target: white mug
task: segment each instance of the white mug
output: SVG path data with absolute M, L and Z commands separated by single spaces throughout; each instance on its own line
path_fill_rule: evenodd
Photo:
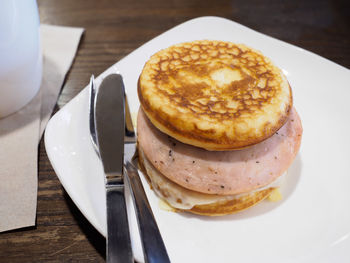
M 0 118 L 7 116 L 17 111 L 27 104 L 36 94 L 40 87 L 42 75 L 42 58 L 39 35 L 39 25 L 40 25 L 37 5 L 35 0 L 1 0 L 0 9 Z

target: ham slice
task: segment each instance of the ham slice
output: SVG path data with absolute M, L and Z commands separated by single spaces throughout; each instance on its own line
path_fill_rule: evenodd
M 285 124 L 276 134 L 264 141 L 248 148 L 234 151 L 210 151 L 182 143 L 161 132 L 156 128 L 152 124 L 147 118 L 144 112 L 140 109 L 137 122 L 138 136 L 138 143 L 148 161 L 152 163 L 155 168 L 167 178 L 185 188 L 202 193 L 221 195 L 229 195 L 246 193 L 270 184 L 274 181 L 286 171 L 293 161 L 299 149 L 302 135 L 302 127 L 300 119 L 294 107 L 291 111 L 288 121 Z

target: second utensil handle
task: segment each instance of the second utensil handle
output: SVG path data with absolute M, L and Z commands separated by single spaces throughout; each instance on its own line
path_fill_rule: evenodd
M 137 170 L 130 162 L 126 162 L 127 177 L 129 184 L 133 193 L 132 195 L 134 199 L 135 208 L 138 222 L 141 238 L 144 253 L 145 263 L 154 263 L 159 262 L 166 263 L 170 261 L 168 254 L 155 219 L 144 190 Z

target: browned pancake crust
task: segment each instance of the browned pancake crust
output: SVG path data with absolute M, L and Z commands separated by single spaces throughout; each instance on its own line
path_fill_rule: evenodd
M 249 195 L 243 196 L 237 199 L 232 200 L 225 202 L 221 202 L 212 204 L 204 205 L 198 205 L 189 210 L 184 210 L 192 213 L 197 214 L 209 216 L 219 216 L 231 214 L 236 213 L 251 207 L 257 204 L 269 196 L 274 189 L 275 188 L 270 188 L 255 192 Z
M 288 82 L 282 72 L 267 58 L 259 52 L 245 46 L 221 41 L 208 41 L 204 40 L 174 45 L 153 55 L 145 65 L 139 79 L 138 93 L 142 108 L 150 120 L 158 129 L 182 142 L 210 150 L 230 150 L 242 148 L 258 143 L 274 134 L 285 122 L 292 105 L 292 95 Z

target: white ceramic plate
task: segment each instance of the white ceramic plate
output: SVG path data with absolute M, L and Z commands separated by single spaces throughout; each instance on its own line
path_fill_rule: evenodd
M 265 201 L 253 208 L 237 214 L 216 218 L 205 217 L 169 212 L 160 209 L 157 198 L 144 180 L 144 186 L 170 256 L 172 262 L 344 262 L 350 262 L 350 160 L 350 110 L 349 106 L 350 90 L 350 74 L 349 70 L 321 57 L 299 48 L 264 35 L 231 21 L 216 17 L 204 17 L 191 20 L 172 29 L 145 44 L 104 72 L 97 80 L 98 85 L 104 76 L 117 70 L 123 75 L 132 112 L 137 112 L 139 105 L 136 88 L 138 77 L 144 64 L 152 54 L 175 43 L 203 39 L 223 40 L 243 43 L 261 51 L 283 69 L 293 89 L 294 103 L 302 119 L 304 132 L 301 150 L 288 172 L 287 179 L 282 191 L 284 197 L 283 201 L 276 203 Z M 88 126 L 88 89 L 84 90 L 51 118 L 46 130 L 45 139 L 46 148 L 50 161 L 62 184 L 74 202 L 96 229 L 104 235 L 106 234 L 103 170 L 90 142 Z M 132 240 L 135 257 L 138 261 L 143 261 L 142 250 L 131 200 L 127 192 L 129 216 Z

